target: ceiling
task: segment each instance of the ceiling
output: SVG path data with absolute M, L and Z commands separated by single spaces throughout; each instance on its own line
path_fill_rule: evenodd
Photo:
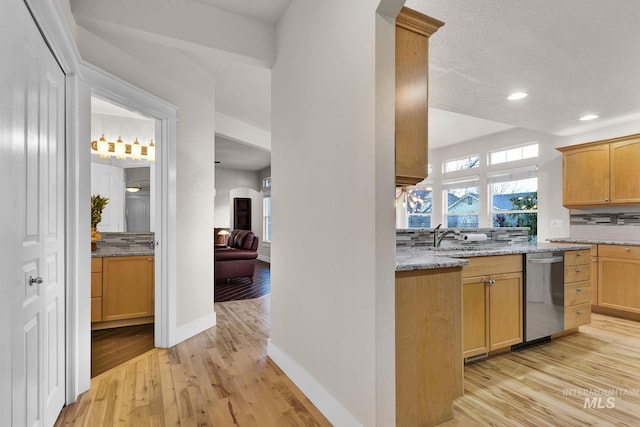
M 259 171 L 271 165 L 271 154 L 269 151 L 261 150 L 251 146 L 227 139 L 216 134 L 215 141 L 215 159 L 221 163 L 215 165 L 218 168 L 254 171 Z
M 640 31 L 640 26 L 631 17 L 640 17 L 640 3 L 636 0 L 617 0 L 613 2 L 598 0 L 565 0 L 558 2 L 539 0 L 408 0 L 404 5 L 446 22 L 430 40 L 430 147 L 437 148 L 518 127 L 558 135 L 571 135 L 609 125 L 640 120 L 640 55 L 636 55 Z M 217 54 L 192 40 L 190 44 L 180 44 L 180 48 L 195 62 L 216 77 L 216 109 L 225 114 L 270 132 L 271 68 Z M 274 29 L 292 0 L 194 0 L 205 9 L 200 12 L 222 10 Z M 102 3 L 72 0 L 72 9 L 79 24 L 102 37 L 115 37 L 100 8 Z M 248 147 L 228 139 L 216 137 L 216 159 L 224 161 L 224 167 L 241 167 L 240 153 L 258 161 L 265 152 L 247 154 Z M 518 101 L 507 101 L 506 96 L 515 91 L 526 91 L 530 96 Z M 590 122 L 580 122 L 578 118 L 587 113 L 599 114 L 599 118 Z M 135 37 L 136 33 L 120 29 L 119 36 Z
M 565 0 L 561 1 L 525 0 L 408 0 L 404 5 L 446 22 L 430 40 L 430 105 L 437 109 L 556 135 L 575 134 L 625 120 L 637 120 L 640 110 L 640 55 L 637 56 L 640 27 L 632 17 L 640 17 L 640 2 L 633 0 L 619 0 L 612 2 L 597 0 Z M 506 96 L 515 91 L 526 91 L 530 96 L 518 101 L 507 101 Z M 582 123 L 578 118 L 588 113 L 600 115 L 599 119 Z M 438 120 L 430 118 L 430 126 L 441 126 Z

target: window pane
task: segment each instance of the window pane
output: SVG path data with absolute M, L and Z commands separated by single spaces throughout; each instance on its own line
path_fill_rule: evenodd
M 530 240 L 534 240 L 537 233 L 537 178 L 526 179 L 503 182 L 491 184 L 492 216 L 493 226 L 498 227 L 530 227 Z
M 520 160 L 522 157 L 522 150 L 519 146 L 518 148 L 510 149 L 506 151 L 506 154 L 507 162 L 512 161 Z
M 490 162 L 492 165 L 506 162 L 506 152 L 504 151 L 501 151 L 497 152 L 491 153 L 490 158 Z
M 431 228 L 431 224 L 430 220 L 432 218 L 428 215 L 410 215 L 408 218 L 408 228 Z
M 271 240 L 271 197 L 265 197 L 263 200 L 263 241 L 270 242 Z
M 522 159 L 538 157 L 538 144 L 535 144 L 523 147 L 523 152 Z
M 407 212 L 409 215 L 414 214 L 422 214 L 431 213 L 432 207 L 432 193 L 430 189 L 413 189 L 408 191 L 407 198 Z
M 477 228 L 479 225 L 479 203 L 478 186 L 452 189 L 446 191 L 447 205 L 447 227 L 452 228 Z
M 446 173 L 456 171 L 464 170 L 474 168 L 479 166 L 479 155 L 475 155 L 464 158 L 446 161 L 444 164 L 443 171 Z

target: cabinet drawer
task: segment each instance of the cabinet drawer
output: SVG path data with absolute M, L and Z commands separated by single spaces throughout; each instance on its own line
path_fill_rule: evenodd
M 100 297 L 96 298 L 91 298 L 91 322 L 98 322 L 102 321 L 102 299 L 103 298 Z
M 590 280 L 590 264 L 586 263 L 588 264 L 565 267 L 564 279 L 565 283 L 568 283 L 582 281 L 586 281 Z M 587 257 L 587 262 L 590 260 Z
M 589 303 L 591 302 L 591 292 L 590 281 L 583 281 L 581 282 L 577 282 L 569 283 L 565 285 L 565 306 L 569 306 L 578 304 Z
M 102 295 L 102 272 L 92 272 L 91 275 L 91 296 L 92 298 L 97 297 L 101 297 Z
M 590 250 L 574 250 L 572 251 L 565 251 L 564 262 L 565 266 L 571 266 L 584 264 L 588 264 L 590 261 Z
M 640 259 L 640 246 L 609 245 L 598 245 L 598 257 L 610 257 L 630 259 Z
M 567 307 L 565 308 L 564 319 L 565 326 L 565 330 L 574 328 L 583 325 L 590 323 L 591 319 L 591 312 L 590 303 L 585 303 Z
M 102 272 L 102 270 L 103 258 L 91 258 L 91 272 Z
M 474 257 L 468 258 L 470 264 L 463 267 L 463 277 L 470 277 L 501 274 L 507 273 L 522 272 L 522 255 L 516 254 L 518 255 L 503 255 L 480 257 Z

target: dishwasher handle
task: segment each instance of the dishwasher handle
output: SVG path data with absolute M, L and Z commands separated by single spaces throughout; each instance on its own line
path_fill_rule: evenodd
M 561 256 L 556 256 L 558 257 L 542 258 L 536 258 L 528 259 L 527 262 L 531 264 L 549 264 L 561 262 L 565 259 Z

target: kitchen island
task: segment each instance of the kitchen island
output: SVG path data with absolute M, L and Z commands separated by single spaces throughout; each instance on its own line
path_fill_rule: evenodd
M 463 394 L 463 342 L 479 337 L 482 344 L 471 350 L 477 355 L 493 345 L 506 347 L 522 341 L 522 255 L 535 252 L 589 250 L 589 246 L 582 244 L 559 245 L 542 243 L 536 244 L 521 243 L 509 245 L 447 245 L 437 249 L 424 246 L 396 248 L 396 316 L 396 425 L 436 425 L 453 417 L 453 401 Z M 466 267 L 469 278 L 464 280 L 472 291 L 478 290 L 484 302 L 484 282 L 477 277 L 489 278 L 488 270 L 498 273 L 492 280 L 497 283 L 495 300 L 509 306 L 505 312 L 495 311 L 493 335 L 500 338 L 494 344 L 489 343 L 490 328 L 484 321 L 490 317 L 482 305 L 479 309 L 463 299 L 463 271 Z M 463 319 L 481 318 L 481 332 L 478 332 L 478 323 L 469 325 L 463 334 Z M 515 321 L 505 321 L 504 315 L 516 317 Z M 515 337 L 507 336 L 515 329 Z

